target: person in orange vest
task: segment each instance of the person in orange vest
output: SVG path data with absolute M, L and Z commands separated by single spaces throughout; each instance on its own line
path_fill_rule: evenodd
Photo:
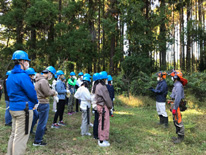
M 184 139 L 184 135 L 185 131 L 182 119 L 182 116 L 180 111 L 180 107 L 179 107 L 182 100 L 185 96 L 184 95 L 184 90 L 183 85 L 184 87 L 187 83 L 187 80 L 183 78 L 183 75 L 181 71 L 177 70 L 172 70 L 174 71 L 170 74 L 172 79 L 174 82 L 174 86 L 172 90 L 172 94 L 169 96 L 174 100 L 174 104 L 171 104 L 171 112 L 172 110 L 174 124 L 176 128 L 176 135 L 177 133 L 178 137 L 172 137 L 173 142 L 176 144 L 181 143 Z

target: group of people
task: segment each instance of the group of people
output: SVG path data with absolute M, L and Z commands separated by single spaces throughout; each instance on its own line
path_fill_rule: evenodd
M 183 99 L 185 98 L 184 93 L 184 87 L 187 83 L 187 81 L 183 76 L 182 72 L 178 70 L 173 70 L 172 72 L 167 75 L 170 75 L 171 76 L 171 80 L 174 82 L 174 86 L 172 90 L 172 94 L 170 96 L 172 100 L 168 102 L 171 104 L 170 111 L 172 112 L 173 116 L 173 121 L 176 128 L 176 135 L 177 133 L 178 137 L 172 137 L 173 142 L 176 144 L 181 143 L 184 139 L 184 124 L 183 126 L 181 111 L 183 111 L 187 108 L 182 106 L 185 106 Z M 160 122 L 157 124 L 164 125 L 166 129 L 168 126 L 168 116 L 166 110 L 166 99 L 168 92 L 168 88 L 165 78 L 166 80 L 166 77 L 167 73 L 161 71 L 157 73 L 157 81 L 158 81 L 157 85 L 155 89 L 151 87 L 150 90 L 155 93 L 156 97 L 156 109 L 159 116 Z
M 83 74 L 81 71 L 78 75 L 79 77 L 78 81 L 74 72 L 70 72 L 70 77 L 67 82 L 62 70 L 57 70 L 52 66 L 48 67 L 40 73 L 36 73 L 34 69 L 29 67 L 30 60 L 27 53 L 21 50 L 18 50 L 13 53 L 12 59 L 14 62 L 14 68 L 6 73 L 7 77 L 4 82 L 6 107 L 5 118 L 5 126 L 12 126 L 12 130 L 8 144 L 7 154 L 12 155 L 19 155 L 25 153 L 27 143 L 30 133 L 34 133 L 36 135 L 32 146 L 43 146 L 47 144 L 43 141 L 43 137 L 47 129 L 46 127 L 49 115 L 50 104 L 49 103 L 49 97 L 53 97 L 53 111 L 55 112 L 53 122 L 50 128 L 59 128 L 66 125 L 63 121 L 63 117 L 65 106 L 65 104 L 68 104 L 68 115 L 72 115 L 74 113 L 73 109 L 75 97 L 82 113 L 81 136 L 91 136 L 89 129 L 91 113 L 91 107 L 95 114 L 95 118 L 93 128 L 93 135 L 95 139 L 98 139 L 98 145 L 102 147 L 110 146 L 109 140 L 110 116 L 113 116 L 112 111 L 114 104 L 113 105 L 114 97 L 114 89 L 112 85 L 112 77 L 105 71 L 93 74 L 93 82 L 91 83 L 92 77 L 87 73 Z M 54 78 L 52 86 L 49 84 L 49 80 Z M 32 130 L 37 122 L 36 133 Z
M 11 155 L 13 154 L 17 155 L 25 153 L 27 143 L 30 133 L 35 133 L 35 139 L 33 143 L 34 146 L 43 146 L 47 144 L 43 141 L 43 137 L 47 129 L 46 127 L 49 115 L 50 104 L 49 103 L 49 97 L 53 97 L 53 110 L 55 113 L 51 128 L 59 129 L 60 127 L 66 125 L 63 120 L 63 116 L 66 104 L 68 104 L 68 115 L 74 114 L 73 107 L 76 98 L 76 112 L 79 106 L 82 113 L 81 134 L 83 136 L 90 136 L 92 135 L 89 131 L 89 127 L 91 123 L 91 108 L 95 117 L 93 126 L 93 137 L 98 140 L 98 145 L 102 147 L 110 146 L 109 140 L 110 116 L 113 116 L 114 105 L 113 101 L 115 100 L 114 93 L 114 89 L 112 85 L 112 77 L 105 71 L 93 74 L 93 78 L 89 74 L 80 72 L 77 80 L 75 72 L 70 72 L 70 77 L 67 82 L 63 70 L 57 70 L 52 66 L 48 67 L 40 73 L 36 73 L 34 69 L 29 67 L 30 60 L 27 53 L 21 50 L 18 50 L 13 53 L 12 59 L 14 62 L 14 68 L 6 73 L 7 77 L 4 83 L 6 107 L 5 118 L 5 126 L 12 126 L 12 130 L 8 144 L 8 154 Z M 180 143 L 184 138 L 184 126 L 182 121 L 180 104 L 184 98 L 184 90 L 183 86 L 187 84 L 187 80 L 183 78 L 181 71 L 175 70 L 170 74 L 175 84 L 170 97 L 175 101 L 171 103 L 171 110 L 178 137 L 172 137 L 174 143 Z M 166 98 L 168 91 L 166 80 L 165 82 L 167 72 L 159 72 L 157 75 L 157 79 L 158 83 L 156 88 L 148 88 L 156 94 L 156 107 L 160 120 L 159 124 L 163 124 L 167 129 L 168 125 L 168 116 L 166 110 Z M 36 133 L 32 130 L 37 122 Z M 52 86 L 49 84 L 49 80 L 53 79 Z M 94 82 L 90 82 L 92 78 Z

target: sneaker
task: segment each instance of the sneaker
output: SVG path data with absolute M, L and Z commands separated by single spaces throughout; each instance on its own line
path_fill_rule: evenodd
M 103 142 L 107 143 L 110 147 L 110 143 L 108 141 L 104 140 Z
M 57 124 L 60 126 L 65 126 L 65 123 L 62 121 L 61 121 Z
M 104 141 L 101 143 L 100 142 L 98 139 L 98 145 L 101 147 L 107 147 L 111 145 L 109 144 Z
M 77 113 L 73 111 L 70 113 L 74 114 Z
M 68 115 L 72 115 L 72 112 L 68 112 Z
M 51 128 L 54 128 L 59 129 L 61 127 L 56 123 L 54 124 L 52 124 Z
M 91 133 L 88 132 L 84 135 L 91 136 Z
M 114 117 L 113 113 L 111 116 L 112 117 Z
M 48 143 L 44 143 L 42 140 L 40 143 L 35 142 L 34 141 L 33 146 L 44 146 Z
M 90 126 L 93 127 L 93 125 L 94 124 L 90 123 Z

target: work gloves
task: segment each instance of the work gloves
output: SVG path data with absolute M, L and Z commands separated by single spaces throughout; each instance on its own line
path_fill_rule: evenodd
M 177 111 L 176 109 L 173 109 L 172 112 L 173 115 L 176 115 Z
M 155 92 L 155 89 L 152 87 L 150 87 L 149 90 L 152 90 L 150 91 Z

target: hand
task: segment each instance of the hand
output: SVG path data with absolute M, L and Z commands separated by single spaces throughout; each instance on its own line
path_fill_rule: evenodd
M 152 87 L 150 87 L 149 90 L 153 92 L 154 92 L 154 88 Z
M 113 98 L 113 101 L 115 101 L 115 98 Z
M 66 90 L 67 92 L 67 94 L 71 94 L 70 90 Z
M 177 110 L 173 109 L 172 112 L 173 115 L 176 115 Z

